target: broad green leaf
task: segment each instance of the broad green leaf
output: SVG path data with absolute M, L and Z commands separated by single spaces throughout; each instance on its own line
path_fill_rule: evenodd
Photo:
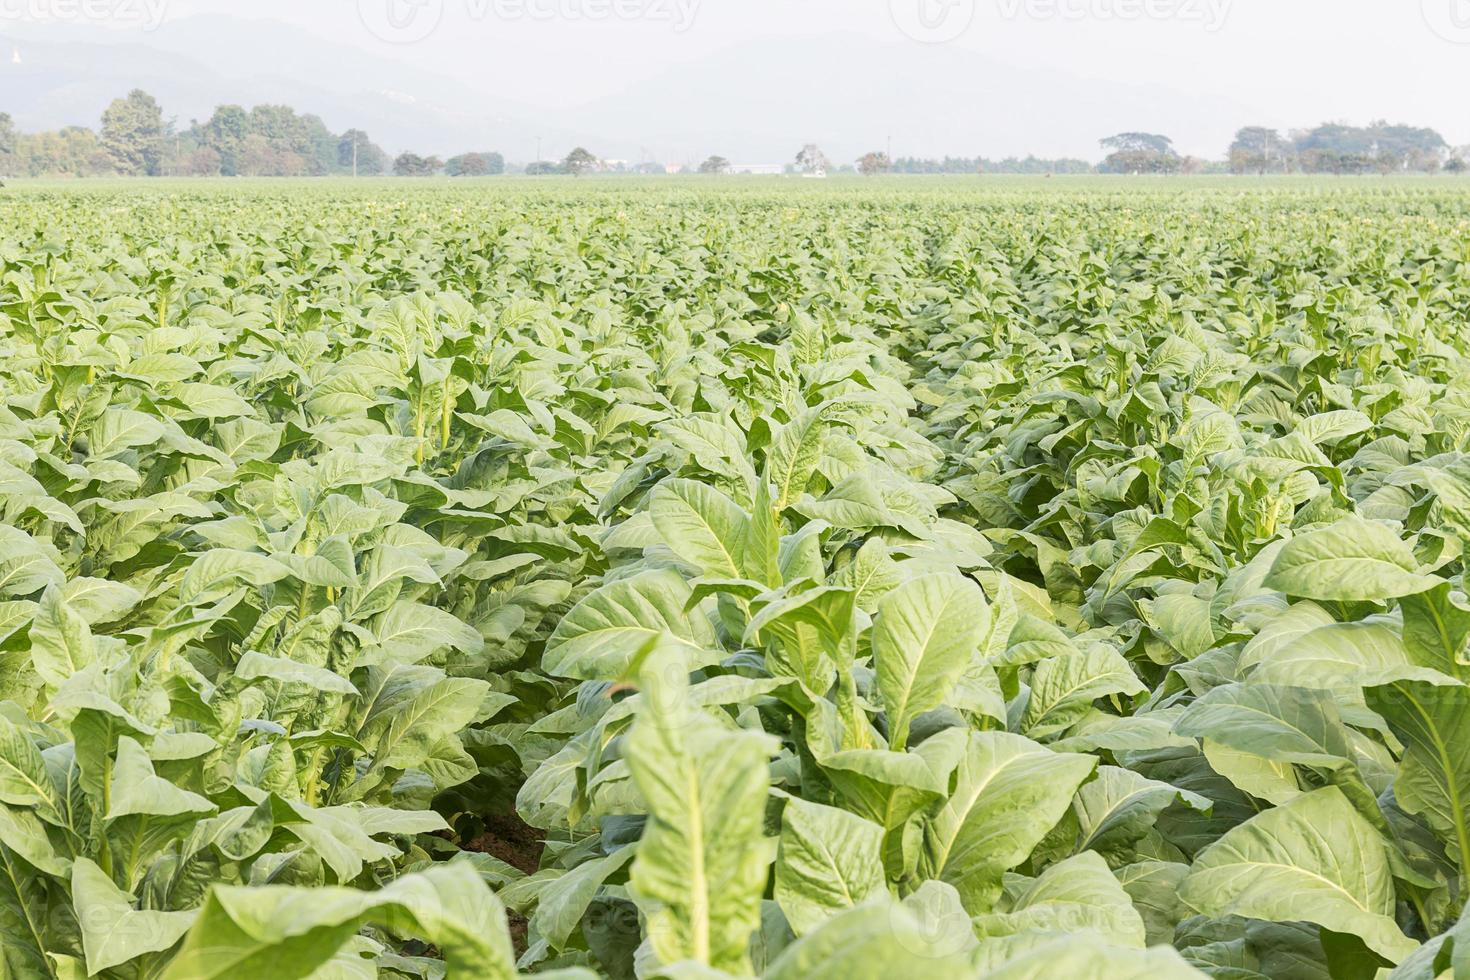
M 1145 924 L 1148 945 L 1166 944 L 1173 940 L 1178 925 L 1185 913 L 1178 899 L 1178 887 L 1190 870 L 1186 864 L 1161 861 L 1142 861 L 1116 870 L 1115 874 Z
M 763 735 L 726 730 L 688 701 L 686 677 L 677 644 L 663 639 L 638 674 L 644 698 L 625 750 L 630 770 L 648 807 L 648 818 L 632 868 L 630 887 L 645 915 L 654 955 L 665 965 L 688 960 L 730 972 L 748 971 L 748 945 L 760 922 L 760 902 L 768 875 L 769 854 L 763 844 L 762 824 L 768 784 L 767 759 L 771 749 Z
M 921 963 L 925 980 L 964 980 L 973 976 L 966 953 L 966 942 L 973 944 L 973 935 L 962 917 L 943 923 L 924 922 L 903 905 L 881 898 L 835 916 L 788 948 L 765 973 L 765 980 L 800 980 L 821 975 L 863 980 L 878 980 L 907 975 Z
M 1370 689 L 1366 693 L 1369 706 L 1383 717 L 1405 748 L 1393 790 L 1399 806 L 1409 813 L 1422 816 L 1440 836 L 1447 854 L 1463 869 L 1470 868 L 1470 749 L 1470 688 L 1434 686 L 1420 682 L 1402 682 Z
M 1452 592 L 1449 582 L 1428 591 L 1403 598 L 1400 602 L 1403 618 L 1403 640 L 1409 658 L 1415 665 L 1435 670 L 1463 681 L 1470 681 L 1470 609 L 1463 604 L 1463 598 Z
M 1032 738 L 1043 738 L 1065 731 L 1086 714 L 1097 699 L 1113 695 L 1134 696 L 1147 690 L 1124 658 L 1112 648 L 1092 645 L 1086 651 L 1043 660 L 1037 667 L 1032 679 L 1030 696 L 1020 723 L 1023 731 Z
M 98 657 L 97 645 L 85 619 L 65 600 L 62 589 L 51 587 L 43 596 L 30 628 L 30 662 L 42 679 L 52 688 L 58 687 L 75 674 L 92 664 Z
M 451 975 L 508 980 L 516 977 L 513 952 L 501 903 L 468 864 L 455 863 L 402 877 L 375 893 L 344 888 L 218 887 L 212 890 L 182 948 L 163 975 L 164 980 L 203 980 L 256 976 L 293 980 L 313 976 L 365 923 L 377 924 L 399 935 L 415 936 L 442 949 Z
M 68 861 L 58 853 L 48 836 L 45 826 L 34 812 L 0 804 L 0 842 L 36 869 L 56 877 L 65 877 L 68 873 Z
M 774 486 L 774 505 L 778 512 L 786 509 L 804 493 L 821 460 L 826 426 L 824 422 L 825 407 L 819 406 L 799 413 L 777 431 L 767 452 L 767 468 L 766 477 Z
M 708 577 L 734 579 L 745 577 L 747 566 L 746 553 L 750 531 L 750 518 L 735 502 L 715 488 L 689 480 L 677 480 L 663 483 L 650 494 L 649 511 L 654 524 L 672 550 Z
M 240 660 L 236 667 L 235 676 L 242 681 L 270 680 L 286 684 L 298 685 L 335 693 L 353 695 L 358 693 L 356 688 L 348 681 L 329 670 L 282 658 L 270 657 L 256 651 L 248 651 Z
M 50 911 L 52 907 L 46 878 L 22 859 L 4 843 L 0 843 L 0 926 L 3 930 L 4 941 L 0 941 L 0 975 L 27 980 L 54 976 L 47 953 L 51 943 Z
M 977 585 L 958 576 L 932 575 L 911 580 L 897 587 L 880 601 L 873 629 L 874 666 L 887 715 L 892 746 L 905 747 L 912 719 L 942 704 L 978 651 L 988 629 L 989 607 Z
M 975 929 L 982 938 L 1015 935 L 1029 932 L 1058 933 L 1087 930 L 1098 934 L 1114 945 L 1143 949 L 1146 939 L 1144 922 L 1121 885 L 1104 860 L 1096 853 L 1083 853 L 1051 866 L 1038 877 L 1015 889 L 1000 902 L 997 911 L 974 917 Z
M 386 663 L 411 664 L 420 662 L 443 650 L 451 648 L 473 657 L 484 652 L 485 641 L 477 630 L 446 611 L 422 603 L 399 600 L 386 609 L 373 623 L 371 631 L 376 643 L 363 652 L 362 664 L 379 664 Z
M 404 769 L 421 765 L 441 738 L 465 729 L 479 712 L 488 688 L 486 683 L 475 679 L 446 677 L 433 668 L 372 668 L 362 690 L 369 706 L 357 733 L 357 739 L 373 753 L 372 771 L 385 768 Z
M 1181 901 L 1199 913 L 1214 916 L 1236 915 L 1279 922 L 1308 921 L 1339 932 L 1360 936 L 1371 949 L 1395 963 L 1418 946 L 1401 932 L 1393 918 L 1395 899 L 1392 873 L 1383 839 L 1336 787 L 1328 787 L 1266 811 L 1227 833 L 1199 855 L 1180 889 Z
M 231 549 L 215 549 L 200 555 L 188 568 L 180 592 L 185 601 L 197 601 L 209 596 L 218 597 L 218 592 L 241 583 L 257 589 L 269 586 L 290 576 L 292 569 L 265 555 Z
M 1428 669 L 1414 666 L 1409 657 L 1397 622 L 1388 617 L 1373 617 L 1362 622 L 1333 624 L 1318 628 L 1298 637 L 1256 667 L 1251 676 L 1251 682 L 1336 691 L 1343 695 L 1353 695 L 1358 688 L 1400 679 L 1435 679 L 1436 675 Z
M 70 879 L 74 902 L 77 909 L 88 974 L 95 976 L 103 971 L 131 962 L 145 954 L 164 951 L 174 946 L 190 928 L 198 914 L 196 910 L 178 911 L 133 910 L 133 897 L 122 890 L 93 862 L 84 858 L 73 863 Z
M 1058 754 L 1019 736 L 1000 733 L 972 733 L 954 776 L 953 792 L 935 814 L 924 821 L 920 874 L 954 884 L 972 915 L 989 911 L 1001 894 L 1002 874 L 1020 865 L 1063 815 L 1081 784 L 1092 772 L 1097 760 L 1087 756 Z
M 1420 573 L 1419 565 L 1408 545 L 1386 525 L 1350 516 L 1323 530 L 1310 532 L 1290 540 L 1281 551 L 1265 581 L 1265 586 L 1296 597 L 1324 601 L 1379 601 L 1426 592 L 1440 584 L 1440 579 Z
M 810 692 L 824 695 L 833 684 L 837 659 L 852 638 L 854 597 L 850 590 L 831 586 L 823 586 L 776 599 L 759 608 L 746 627 L 745 642 L 753 644 L 774 636 L 776 643 L 768 655 L 769 667 L 775 675 L 796 677 Z
M 536 911 L 531 921 L 533 929 L 556 949 L 564 949 L 569 939 L 580 923 L 589 906 L 609 877 L 621 870 L 635 854 L 635 847 L 625 847 L 607 856 L 580 865 L 546 886 L 538 895 Z
M 1296 429 L 1297 434 L 1315 444 L 1331 444 L 1354 435 L 1369 431 L 1373 428 L 1373 420 L 1362 412 L 1345 410 L 1317 414 L 1303 420 Z
M 846 811 L 793 799 L 786 802 L 783 812 L 780 844 L 775 867 L 774 895 L 796 935 L 805 935 L 834 914 L 859 905 L 886 890 L 881 851 L 885 828 Z
M 1203 980 L 1206 975 L 1188 964 L 1175 950 L 1165 947 L 1142 950 L 1110 946 L 1085 933 L 1076 936 L 1058 937 L 1053 935 L 1041 936 L 1016 948 L 1016 955 L 1006 957 L 1004 944 L 995 944 L 989 954 L 981 959 L 979 976 L 987 980 L 1050 980 L 1064 976 L 1072 980 Z
M 1214 689 L 1189 707 L 1175 725 L 1175 732 L 1192 737 L 1208 738 L 1236 750 L 1282 762 L 1332 768 L 1350 765 L 1353 758 L 1347 731 L 1340 718 L 1335 699 L 1326 691 L 1252 683 L 1230 685 Z
M 1164 809 L 1178 803 L 1208 814 L 1213 802 L 1203 796 L 1156 780 L 1151 780 L 1131 770 L 1105 765 L 1098 767 L 1096 778 L 1081 786 L 1072 805 L 1080 828 L 1074 853 L 1094 851 L 1110 859 L 1127 855 L 1137 842 L 1151 831 L 1158 816 Z
M 106 814 L 107 819 L 114 820 L 131 815 L 176 816 L 214 812 L 216 808 L 208 799 L 178 787 L 167 779 L 157 776 L 145 750 L 134 739 L 124 736 L 119 739 L 110 785 L 110 806 Z
M 54 813 L 57 793 L 46 768 L 45 761 L 36 745 L 23 729 L 0 715 L 0 802 L 14 806 L 44 808 Z
M 704 661 L 702 650 L 715 646 L 714 632 L 700 611 L 685 611 L 691 590 L 681 577 L 672 571 L 652 571 L 606 584 L 576 605 L 563 619 L 547 642 L 541 666 L 551 674 L 587 680 L 612 680 L 624 676 L 635 654 L 647 643 L 667 632 L 690 647 L 688 654 L 692 667 Z

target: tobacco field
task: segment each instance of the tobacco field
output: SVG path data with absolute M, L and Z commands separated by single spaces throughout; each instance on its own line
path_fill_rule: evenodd
M 1428 980 L 1470 976 L 1470 598 L 1470 192 L 1451 182 L 880 181 L 812 187 L 794 182 L 32 185 L 0 190 L 0 978 L 6 979 L 763 978 Z

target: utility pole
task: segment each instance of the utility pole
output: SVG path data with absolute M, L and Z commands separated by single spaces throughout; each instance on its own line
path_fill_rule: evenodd
M 542 137 L 538 137 L 537 139 L 536 162 L 538 163 L 542 162 Z

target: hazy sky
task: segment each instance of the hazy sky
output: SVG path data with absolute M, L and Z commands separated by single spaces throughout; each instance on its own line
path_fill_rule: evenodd
M 1248 122 L 1291 128 L 1333 119 L 1362 123 L 1379 116 L 1438 127 L 1452 143 L 1470 143 L 1470 0 L 248 0 L 0 0 L 0 25 L 50 10 L 53 20 L 71 4 L 124 4 L 174 19 L 208 12 L 282 21 L 332 40 L 444 75 L 533 109 L 570 107 L 662 77 L 739 46 L 775 42 L 769 50 L 790 52 L 792 41 L 823 35 L 859 35 L 886 44 L 972 55 L 978 64 L 1050 72 L 1056 98 L 1102 83 L 1167 90 L 1173 119 L 1196 98 L 1203 113 L 1240 115 L 1195 128 L 1200 143 Z M 1033 146 L 1059 145 L 1047 118 L 1035 118 Z M 1219 156 L 1222 146 L 1189 146 L 1186 131 L 1183 150 Z M 1081 133 L 1067 146 L 1096 146 L 1096 133 Z M 844 79 L 814 78 L 812 85 L 844 85 Z M 727 97 L 739 101 L 742 85 L 734 79 Z M 757 77 L 764 67 L 756 58 L 744 70 Z M 723 107 L 712 103 L 706 110 L 717 118 Z M 924 61 L 907 58 L 906 71 Z M 1019 153 L 1029 146 L 997 148 Z
M 1017 65 L 1057 68 L 1084 77 L 1129 81 L 1158 80 L 1187 93 L 1236 93 L 1266 112 L 1278 103 L 1353 106 L 1359 112 L 1416 110 L 1444 125 L 1470 118 L 1470 0 L 308 0 L 168 0 L 171 16 L 206 10 L 289 21 L 345 43 L 393 53 L 422 67 L 504 84 L 522 101 L 574 101 L 611 76 L 650 76 L 667 67 L 691 62 L 736 42 L 847 31 L 910 44 L 897 23 L 926 6 L 932 22 L 951 32 L 973 11 L 969 28 L 948 44 Z M 416 3 L 424 5 L 409 34 L 443 10 L 439 28 L 418 43 L 390 45 L 378 41 L 363 24 L 394 5 L 408 13 Z M 1453 36 L 1458 14 L 1458 44 L 1439 36 L 1430 24 Z M 618 10 L 647 12 L 642 17 L 620 18 Z M 692 9 L 690 24 L 678 19 Z

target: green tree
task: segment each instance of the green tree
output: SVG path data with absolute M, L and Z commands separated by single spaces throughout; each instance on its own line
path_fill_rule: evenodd
M 1339 123 L 1328 123 L 1308 131 L 1294 133 L 1294 149 L 1305 171 L 1341 174 L 1359 174 L 1374 171 L 1386 173 L 1408 170 L 1433 173 L 1443 166 L 1449 146 L 1436 130 L 1377 120 L 1363 128 Z
M 699 174 L 716 175 L 728 174 L 732 165 L 728 159 L 722 156 L 714 155 L 705 160 L 698 168 Z
M 857 161 L 857 170 L 866 177 L 888 172 L 892 167 L 891 161 L 885 152 L 875 151 L 866 154 Z
M 234 176 L 240 174 L 240 159 L 245 142 L 251 131 L 249 114 L 243 107 L 236 105 L 223 105 L 216 108 L 210 119 L 204 125 L 195 127 L 195 136 L 200 145 L 214 150 L 220 158 L 220 173 L 226 176 Z
M 7 113 L 0 113 L 0 173 L 10 173 L 14 171 L 16 163 L 15 157 L 18 141 L 18 135 L 12 117 Z
M 412 153 L 406 152 L 395 158 L 393 166 L 394 176 L 423 177 L 431 176 L 443 168 L 443 163 L 435 156 L 423 157 Z
M 576 147 L 563 161 L 562 167 L 565 172 L 574 176 L 579 176 L 593 171 L 598 168 L 600 160 L 584 147 Z
M 337 149 L 337 165 L 342 172 L 356 176 L 371 176 L 383 174 L 389 167 L 389 160 L 387 154 L 373 142 L 368 133 L 358 129 L 349 129 L 339 137 Z
M 135 89 L 126 98 L 114 100 L 103 114 L 101 142 L 112 158 L 116 171 L 126 175 L 159 175 L 163 153 L 166 130 L 160 106 L 153 97 L 140 89 Z
M 1175 174 L 1181 169 L 1183 161 L 1173 146 L 1170 138 L 1162 135 L 1142 132 L 1126 132 L 1109 137 L 1099 141 L 1102 147 L 1111 151 L 1101 167 L 1102 172 L 1124 174 Z
M 801 173 L 811 174 L 824 173 L 831 168 L 831 163 L 817 144 L 806 144 L 796 157 L 796 167 Z
M 463 176 L 467 177 L 486 176 L 503 174 L 505 170 L 505 161 L 501 154 L 494 152 L 470 152 L 449 158 L 445 164 L 445 173 L 449 176 Z
M 1228 161 L 1231 172 L 1236 174 L 1255 173 L 1259 175 L 1285 172 L 1289 167 L 1290 147 L 1277 130 L 1258 126 L 1252 126 L 1239 129 L 1228 151 Z

